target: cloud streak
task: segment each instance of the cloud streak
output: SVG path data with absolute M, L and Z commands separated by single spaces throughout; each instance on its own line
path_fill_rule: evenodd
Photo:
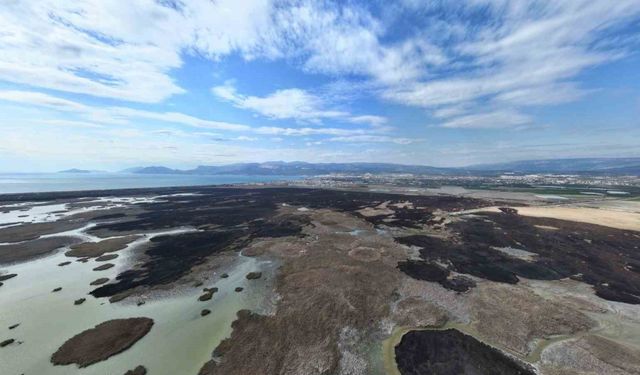
M 95 107 L 37 92 L 27 91 L 6 90 L 0 92 L 0 100 L 34 106 L 62 112 L 75 114 L 87 120 L 93 121 L 94 126 L 101 124 L 133 124 L 137 118 L 157 122 L 175 124 L 198 129 L 219 130 L 240 133 L 246 133 L 258 135 L 283 136 L 295 137 L 316 135 L 337 136 L 371 135 L 387 130 L 372 128 L 356 129 L 352 128 L 314 127 L 251 126 L 242 124 L 208 120 L 178 112 L 156 112 L 125 107 Z M 236 140 L 246 141 L 254 138 L 246 136 L 237 136 Z M 381 118 L 374 117 L 365 119 L 371 121 L 375 120 L 379 122 Z M 87 121 L 75 122 L 87 125 Z
M 212 93 L 218 98 L 231 103 L 238 108 L 249 110 L 271 119 L 291 119 L 301 122 L 307 122 L 317 124 L 321 124 L 323 120 L 333 120 L 358 124 L 366 124 L 380 131 L 387 122 L 386 117 L 374 115 L 354 115 L 347 111 L 332 108 L 326 100 L 319 96 L 298 88 L 293 88 L 277 90 L 265 96 L 258 96 L 244 95 L 237 92 L 236 88 L 229 83 L 211 88 Z M 392 127 L 385 127 L 385 130 L 392 130 Z

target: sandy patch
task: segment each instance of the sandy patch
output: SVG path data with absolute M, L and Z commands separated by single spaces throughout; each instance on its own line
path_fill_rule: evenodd
M 549 218 L 600 225 L 618 229 L 640 231 L 640 211 L 636 211 L 634 205 L 629 205 L 628 210 L 622 210 L 618 200 L 615 206 L 609 202 L 606 204 L 602 204 L 600 208 L 591 207 L 559 206 L 539 206 L 513 207 L 520 215 L 532 217 L 540 217 Z M 492 212 L 496 213 L 501 212 L 498 206 L 488 207 L 457 212 L 456 215 L 461 215 L 486 212 Z M 536 226 L 542 229 L 554 230 L 554 227 Z
M 533 226 L 539 229 L 550 230 L 558 230 L 558 228 L 557 227 L 541 225 L 535 225 Z
M 524 250 L 512 247 L 492 247 L 493 249 L 501 252 L 511 257 L 527 261 L 533 261 L 537 259 L 538 254 L 534 253 Z
M 69 257 L 98 257 L 102 256 L 106 253 L 109 253 L 121 250 L 127 247 L 128 244 L 140 238 L 140 236 L 134 235 L 129 235 L 131 236 L 117 237 L 95 242 L 87 242 L 71 246 L 71 249 L 64 254 Z
M 402 208 L 413 209 L 414 209 L 414 206 L 412 202 L 408 201 L 403 201 L 405 202 L 394 203 L 396 204 L 390 204 L 389 206 L 402 209 Z
M 640 214 L 632 212 L 626 212 L 603 209 L 579 207 L 517 207 L 518 214 L 533 217 L 544 217 L 600 225 L 620 229 L 640 231 Z
M 367 207 L 363 209 L 356 211 L 365 217 L 370 217 L 386 215 L 391 215 L 395 212 L 387 206 L 391 203 L 388 201 L 386 201 L 375 207 Z

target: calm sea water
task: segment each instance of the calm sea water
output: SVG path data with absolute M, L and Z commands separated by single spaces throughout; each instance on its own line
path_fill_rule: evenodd
M 268 182 L 294 180 L 304 178 L 299 176 L 256 176 L 234 175 L 211 175 L 207 176 L 189 175 L 152 175 L 112 173 L 71 174 L 60 173 L 52 173 L 48 174 L 0 174 L 0 194 L 15 193 L 62 191 L 91 190 L 158 187 L 210 185 L 237 183 Z

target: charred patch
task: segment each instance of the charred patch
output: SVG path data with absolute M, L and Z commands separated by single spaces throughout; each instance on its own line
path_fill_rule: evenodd
M 459 292 L 465 292 L 476 286 L 474 281 L 466 277 L 460 276 L 456 276 L 449 278 L 450 272 L 448 269 L 434 263 L 425 261 L 408 260 L 408 261 L 398 263 L 398 269 L 415 279 L 441 283 L 440 284 L 445 288 Z
M 634 295 L 624 291 L 625 287 L 624 286 L 620 287 L 614 284 L 613 286 L 609 285 L 602 285 L 602 284 L 594 287 L 596 295 L 604 299 L 621 302 L 632 304 L 640 304 L 640 297 Z
M 433 220 L 433 211 L 438 210 L 453 212 L 482 207 L 490 204 L 483 200 L 449 196 L 445 197 L 439 196 L 411 196 L 396 194 L 364 192 L 321 190 L 306 190 L 298 189 L 297 194 L 290 194 L 287 200 L 292 204 L 301 205 L 312 208 L 329 208 L 345 212 L 349 212 L 375 225 L 382 225 L 397 227 L 419 228 L 423 225 L 428 224 Z M 387 208 L 393 212 L 389 215 L 365 216 L 355 212 L 366 207 L 375 207 L 384 202 L 389 202 Z M 411 208 L 398 205 L 405 202 L 410 203 Z
M 398 269 L 415 279 L 436 282 L 442 282 L 446 280 L 450 272 L 445 268 L 431 262 L 421 261 L 410 260 L 403 262 L 398 263 Z
M 426 260 L 433 261 L 441 260 L 452 265 L 454 271 L 471 275 L 493 281 L 515 284 L 519 281 L 516 275 L 509 267 L 512 263 L 518 264 L 525 261 L 514 259 L 509 259 L 505 256 L 487 246 L 478 246 L 475 244 L 459 244 L 449 241 L 428 236 L 418 235 L 412 236 L 402 237 L 397 240 L 401 243 L 407 245 L 421 247 L 420 253 L 422 258 Z
M 446 280 L 441 284 L 446 288 L 454 291 L 461 292 L 465 292 L 475 287 L 476 287 L 476 283 L 471 279 L 467 277 L 461 276 L 455 276 Z
M 517 209 L 516 209 L 509 207 L 500 207 L 499 210 L 504 213 L 506 214 L 515 215 L 518 213 Z
M 431 210 L 422 208 L 418 209 L 410 208 L 406 208 L 388 207 L 394 212 L 392 215 L 366 216 L 358 215 L 363 219 L 375 225 L 384 225 L 392 227 L 401 227 L 419 229 L 424 225 L 431 223 L 434 216 Z
M 266 223 L 262 220 L 257 220 L 251 223 L 251 238 L 262 237 L 269 237 L 273 238 L 291 236 L 301 236 L 303 226 L 310 225 L 310 221 L 308 217 L 300 216 L 295 217 L 275 218 Z
M 490 205 L 484 200 L 450 197 L 408 196 L 393 194 L 312 189 L 272 188 L 254 189 L 220 188 L 205 188 L 197 189 L 198 196 L 164 196 L 162 201 L 147 203 L 138 206 L 145 211 L 126 221 L 100 224 L 93 228 L 91 232 L 114 232 L 168 229 L 180 226 L 192 226 L 197 227 L 215 225 L 225 227 L 244 225 L 258 219 L 267 219 L 273 216 L 281 203 L 312 208 L 327 208 L 355 214 L 359 210 L 365 207 L 373 207 L 384 202 L 390 202 L 390 209 L 394 212 L 393 221 L 384 223 L 391 226 L 418 227 L 433 220 L 432 212 L 438 209 L 449 211 L 457 211 Z M 375 224 L 382 224 L 385 216 L 363 218 Z M 291 233 L 286 227 L 286 223 L 280 223 L 278 227 L 273 227 L 273 231 L 287 230 Z M 413 208 L 399 207 L 394 205 L 403 202 L 410 202 Z
M 127 215 L 123 213 L 116 213 L 114 214 L 109 214 L 97 216 L 92 218 L 91 220 L 95 221 L 108 220 L 118 219 L 126 217 Z
M 112 296 L 142 285 L 152 286 L 172 283 L 188 273 L 193 266 L 202 263 L 208 256 L 218 252 L 238 249 L 253 239 L 267 237 L 300 236 L 303 227 L 310 224 L 305 214 L 281 215 L 279 209 L 285 205 L 329 209 L 359 215 L 358 211 L 366 207 L 375 207 L 387 201 L 393 217 L 389 220 L 376 217 L 364 218 L 375 224 L 418 228 L 433 220 L 432 212 L 437 210 L 456 211 L 490 205 L 486 201 L 454 197 L 428 197 L 381 193 L 292 188 L 186 187 L 172 188 L 83 192 L 74 192 L 19 195 L 12 197 L 15 201 L 72 199 L 99 196 L 137 196 L 164 195 L 159 200 L 137 204 L 135 210 L 129 209 L 124 212 L 114 212 L 85 216 L 70 229 L 82 226 L 88 219 L 98 223 L 88 231 L 100 237 L 120 236 L 185 227 L 197 228 L 203 232 L 155 238 L 148 247 L 140 249 L 141 265 L 118 275 L 115 283 L 101 286 L 91 293 L 97 297 Z M 27 239 L 48 233 L 47 224 L 20 228 Z M 177 193 L 195 193 L 191 195 L 171 195 Z M 7 232 L 16 230 L 11 228 L 3 228 Z M 13 239 L 17 236 L 13 233 L 7 233 Z M 60 230 L 60 224 L 56 224 L 55 230 Z
M 397 366 L 402 375 L 422 375 L 426 374 L 457 375 L 471 374 L 476 375 L 534 375 L 535 373 L 530 367 L 515 360 L 496 349 L 454 329 L 440 330 L 412 331 L 405 334 L 395 349 Z
M 518 283 L 518 277 L 542 280 L 553 280 L 570 277 L 583 281 L 594 286 L 597 295 L 608 300 L 636 304 L 640 304 L 640 274 L 634 271 L 634 266 L 640 262 L 637 240 L 631 232 L 596 225 L 544 218 L 536 218 L 520 216 L 512 212 L 499 213 L 489 213 L 454 223 L 450 227 L 456 240 L 447 240 L 421 235 L 402 237 L 397 240 L 404 244 L 420 247 L 421 258 L 428 261 L 438 260 L 451 265 L 452 270 L 493 281 L 508 283 Z M 537 254 L 534 260 L 523 260 L 496 250 L 495 247 L 513 247 Z M 552 231 L 541 229 L 537 226 L 552 226 L 559 229 Z
M 218 252 L 230 249 L 236 240 L 243 236 L 242 231 L 230 231 L 226 232 L 201 232 L 162 236 L 151 238 L 151 245 L 145 254 L 148 259 L 141 268 L 128 270 L 123 272 L 116 277 L 117 283 L 104 285 L 92 291 L 91 294 L 96 297 L 109 297 L 142 285 L 152 286 L 171 283 L 188 273 L 193 266 L 201 263 L 209 256 Z

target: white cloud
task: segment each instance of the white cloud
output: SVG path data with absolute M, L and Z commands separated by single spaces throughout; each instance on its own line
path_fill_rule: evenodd
M 4 25 L 0 37 L 0 79 L 35 86 L 132 101 L 157 102 L 185 91 L 171 78 L 171 70 L 182 67 L 184 54 L 194 53 L 216 61 L 236 52 L 247 59 L 284 59 L 308 71 L 339 77 L 354 75 L 370 80 L 382 97 L 399 103 L 432 109 L 469 102 L 472 111 L 476 101 L 490 99 L 520 106 L 562 103 L 579 98 L 583 93 L 577 86 L 566 82 L 587 68 L 623 56 L 626 48 L 638 38 L 620 35 L 615 43 L 606 38 L 609 27 L 622 25 L 640 14 L 640 3 L 636 0 L 584 0 L 566 1 L 538 0 L 530 2 L 495 0 L 478 0 L 470 2 L 405 2 L 406 12 L 399 6 L 391 7 L 390 16 L 374 15 L 365 4 L 311 1 L 229 0 L 193 0 L 184 2 L 138 1 L 125 5 L 119 0 L 82 0 L 71 2 L 48 0 L 26 0 L 0 4 L 0 22 Z M 308 121 L 346 116 L 343 110 L 328 109 L 321 98 L 306 91 L 294 88 L 277 91 L 264 97 L 240 95 L 228 87 L 217 87 L 215 93 L 236 105 L 276 119 L 291 118 Z M 402 38 L 392 37 L 407 16 L 419 9 L 421 18 L 415 20 L 420 30 L 402 30 Z M 537 93 L 552 89 L 555 93 L 542 100 Z M 567 90 L 561 96 L 554 89 L 559 87 Z
M 99 128 L 104 128 L 104 126 L 90 122 L 84 121 L 63 120 L 53 119 L 48 119 L 46 120 L 37 120 L 37 124 L 43 124 L 55 126 L 69 127 L 86 128 L 96 129 Z
M 171 23 L 171 12 L 157 7 L 151 2 L 138 2 L 130 4 L 134 9 L 127 9 L 112 1 L 88 1 L 68 2 L 46 1 L 22 1 L 18 2 L 3 2 L 0 14 L 3 31 L 0 35 L 0 78 L 7 81 L 67 91 L 139 101 L 159 101 L 171 95 L 183 92 L 166 73 L 181 64 L 178 53 L 179 37 L 176 33 L 166 34 L 160 39 L 158 31 Z
M 38 106 L 61 111 L 69 111 L 73 112 L 80 111 L 85 111 L 89 108 L 82 104 L 42 93 L 30 91 L 10 90 L 0 91 L 0 100 L 1 100 L 24 104 L 33 104 Z
M 322 99 L 303 90 L 295 88 L 276 91 L 264 97 L 240 95 L 233 86 L 228 84 L 221 86 L 216 86 L 211 91 L 218 97 L 234 104 L 235 107 L 251 110 L 272 119 L 293 119 L 317 122 L 324 118 L 338 118 L 348 116 L 348 112 L 324 109 L 325 105 Z
M 364 161 L 371 157 L 372 153 L 360 150 L 340 151 L 334 148 L 322 149 L 322 141 L 310 141 L 308 146 L 301 144 L 297 146 L 283 146 L 272 148 L 265 144 L 247 144 L 231 142 L 220 142 L 203 138 L 198 143 L 184 137 L 168 137 L 164 135 L 140 132 L 135 129 L 98 129 L 87 134 L 75 131 L 61 132 L 57 129 L 47 128 L 29 128 L 17 123 L 15 127 L 0 127 L 0 137 L 4 142 L 0 143 L 0 160 L 20 159 L 24 163 L 34 163 L 41 169 L 58 170 L 62 167 L 85 167 L 109 169 L 115 170 L 138 165 L 163 165 L 188 168 L 198 165 L 222 164 L 247 161 L 247 155 L 251 155 L 251 161 L 262 162 L 274 160 L 322 162 L 351 161 Z M 50 142 L 55 137 L 58 142 Z
M 468 105 L 461 104 L 456 104 L 452 105 L 447 105 L 439 108 L 432 111 L 433 116 L 440 118 L 447 118 L 457 116 L 464 114 L 469 111 Z
M 88 106 L 81 103 L 34 91 L 8 90 L 0 91 L 0 100 L 27 105 L 31 105 L 56 111 L 82 114 L 84 118 L 99 123 L 120 124 L 127 122 L 108 113 L 109 112 L 101 108 Z
M 600 42 L 607 39 L 608 28 L 615 26 L 619 27 L 640 14 L 640 2 L 633 0 L 623 0 L 614 2 L 586 0 L 564 1 L 539 0 L 530 2 L 487 0 L 478 0 L 470 3 L 442 2 L 439 6 L 450 14 L 461 15 L 460 21 L 464 26 L 464 32 L 457 32 L 445 40 L 449 47 L 445 52 L 459 65 L 452 71 L 436 72 L 428 79 L 420 79 L 408 85 L 389 85 L 384 89 L 383 96 L 393 101 L 434 110 L 435 118 L 462 116 L 458 119 L 445 122 L 446 127 L 500 127 L 516 126 L 526 121 L 522 115 L 514 115 L 510 108 L 564 103 L 578 99 L 587 92 L 568 80 L 576 77 L 587 68 L 625 56 L 625 49 L 633 45 L 633 38 L 622 38 L 615 45 Z M 484 114 L 481 103 L 488 101 L 501 110 L 493 114 Z M 473 119 L 484 122 L 475 126 L 468 122 Z M 472 15 L 484 14 L 480 21 Z M 452 21 L 450 27 L 457 26 Z
M 239 141 L 255 141 L 259 139 L 255 137 L 243 136 L 237 136 L 239 137 L 235 137 L 234 140 Z
M 558 84 L 542 85 L 530 87 L 525 87 L 514 90 L 508 91 L 498 94 L 495 98 L 496 102 L 501 102 L 524 106 L 559 104 L 574 101 L 589 93 L 588 90 L 581 89 L 570 83 L 560 83 Z
M 348 121 L 358 124 L 369 124 L 370 126 L 379 128 L 385 126 L 388 121 L 387 117 L 372 115 L 361 115 L 359 116 L 352 116 Z
M 250 56 L 258 53 L 271 55 L 270 47 L 260 42 L 270 32 L 261 30 L 270 27 L 270 0 L 251 0 L 245 1 L 221 0 L 217 1 L 195 0 L 174 3 L 175 9 L 166 2 L 147 0 L 123 3 L 117 0 L 81 0 L 70 2 L 51 0 L 4 1 L 0 6 L 0 22 L 4 30 L 0 34 L 0 79 L 7 81 L 66 91 L 140 102 L 157 102 L 185 91 L 170 77 L 170 71 L 182 66 L 182 54 L 194 52 L 215 59 L 235 51 Z
M 456 117 L 445 122 L 442 126 L 446 128 L 463 128 L 476 129 L 503 128 L 527 125 L 532 123 L 532 118 L 526 115 L 513 110 L 505 109 L 507 110 L 498 110 L 487 112 L 475 113 L 458 117 Z
M 253 129 L 256 134 L 286 136 L 300 136 L 323 135 L 345 136 L 354 135 L 364 135 L 369 133 L 369 131 L 364 129 L 353 129 L 331 128 L 309 128 L 311 127 L 297 128 L 269 127 L 264 126 Z
M 13 90 L 0 91 L 0 100 L 50 109 L 56 111 L 75 114 L 99 124 L 130 124 L 132 119 L 144 119 L 184 125 L 197 128 L 237 131 L 248 131 L 252 128 L 246 125 L 201 119 L 196 117 L 177 112 L 157 112 L 133 109 L 126 107 L 96 107 L 38 92 Z
M 286 42 L 281 48 L 285 54 L 292 56 L 302 56 L 304 60 L 303 67 L 308 71 L 334 75 L 346 75 L 353 74 L 372 78 L 382 84 L 403 83 L 425 76 L 430 67 L 444 65 L 448 60 L 441 49 L 421 35 L 386 44 L 380 41 L 388 31 L 383 22 L 375 17 L 365 8 L 352 4 L 310 1 L 299 1 L 293 6 L 285 8 L 273 15 L 280 28 L 281 38 Z
M 41 93 L 25 91 L 10 91 L 0 91 L 0 100 L 15 102 L 27 105 L 37 106 L 67 113 L 72 113 L 88 119 L 96 120 L 97 124 L 103 123 L 114 124 L 134 124 L 136 119 L 143 119 L 165 123 L 176 124 L 194 128 L 277 136 L 298 136 L 321 135 L 341 136 L 370 134 L 380 131 L 375 129 L 348 129 L 325 127 L 319 128 L 303 127 L 297 128 L 289 127 L 261 126 L 253 127 L 248 125 L 209 120 L 177 112 L 157 112 L 134 109 L 126 107 L 111 107 L 99 108 Z M 249 140 L 249 137 L 237 140 Z
M 111 107 L 106 110 L 113 116 L 119 118 L 135 118 L 152 120 L 185 125 L 197 128 L 223 130 L 244 132 L 245 131 L 250 131 L 251 127 L 247 125 L 241 124 L 207 120 L 181 113 L 177 112 L 155 112 L 142 110 L 138 110 L 124 107 Z
M 329 139 L 329 141 L 339 142 L 354 143 L 392 143 L 400 145 L 406 145 L 422 141 L 419 139 L 414 139 L 398 137 L 383 136 L 373 135 L 354 135 L 352 136 L 348 136 L 334 137 Z
M 348 112 L 331 108 L 330 104 L 321 97 L 297 88 L 278 90 L 266 96 L 261 97 L 240 94 L 230 83 L 212 88 L 212 93 L 219 98 L 232 103 L 235 107 L 250 110 L 272 119 L 293 119 L 299 121 L 319 124 L 324 119 L 344 121 L 359 124 L 366 124 L 378 131 L 388 131 L 394 128 L 385 125 L 388 121 L 386 117 L 374 115 L 353 115 Z
M 235 52 L 247 59 L 302 59 L 304 69 L 327 74 L 355 74 L 371 77 L 386 83 L 412 80 L 425 75 L 425 67 L 443 65 L 448 60 L 442 50 L 422 36 L 387 45 L 379 41 L 386 31 L 384 25 L 365 8 L 337 3 L 322 3 L 314 1 L 235 0 L 168 2 L 145 0 L 124 4 L 117 0 L 80 0 L 72 2 L 49 0 L 25 0 L 18 2 L 5 2 L 0 5 L 0 18 L 3 28 L 0 38 L 0 79 L 12 82 L 59 90 L 131 101 L 158 102 L 185 91 L 171 76 L 171 71 L 182 67 L 184 54 L 194 53 L 216 61 Z

